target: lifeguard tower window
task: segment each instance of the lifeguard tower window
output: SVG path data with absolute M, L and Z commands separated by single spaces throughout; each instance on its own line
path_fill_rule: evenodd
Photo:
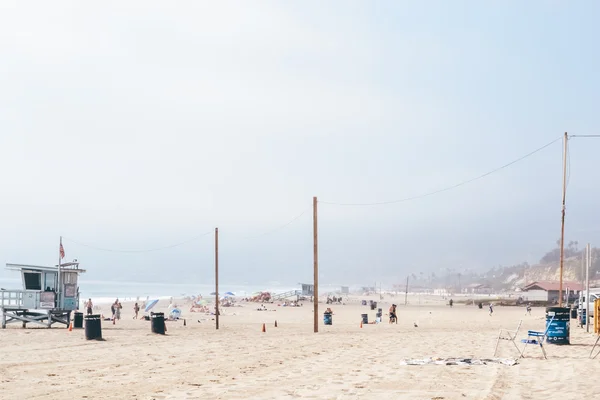
M 41 273 L 28 272 L 24 272 L 23 274 L 25 283 L 25 290 L 41 290 Z
M 55 291 L 56 289 L 56 276 L 57 274 L 53 272 L 46 272 L 45 275 L 45 286 L 44 284 L 45 291 Z

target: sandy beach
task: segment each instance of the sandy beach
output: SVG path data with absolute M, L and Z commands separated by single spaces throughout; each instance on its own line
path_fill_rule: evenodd
M 132 320 L 132 303 L 125 303 L 121 320 L 114 325 L 106 320 L 102 325 L 104 341 L 87 341 L 83 330 L 22 328 L 15 324 L 0 332 L 2 355 L 0 359 L 0 399 L 57 399 L 61 398 L 90 399 L 277 399 L 284 398 L 341 399 L 557 399 L 600 396 L 600 388 L 590 384 L 591 372 L 597 369 L 600 361 L 587 358 L 596 337 L 573 325 L 570 346 L 547 345 L 548 360 L 544 360 L 539 349 L 531 346 L 517 365 L 434 365 L 414 366 L 400 365 L 404 358 L 459 357 L 492 358 L 499 327 L 513 329 L 523 319 L 519 338 L 524 338 L 528 329 L 544 329 L 544 309 L 535 307 L 529 317 L 521 307 L 496 307 L 492 317 L 486 310 L 460 304 L 451 308 L 440 302 L 419 305 L 399 306 L 399 324 L 389 325 L 384 315 L 384 323 L 360 327 L 360 315 L 367 312 L 372 320 L 376 314 L 355 300 L 345 305 L 333 305 L 333 326 L 324 326 L 320 315 L 319 334 L 313 333 L 312 303 L 306 302 L 303 307 L 282 307 L 268 303 L 268 311 L 257 311 L 258 304 L 244 302 L 242 307 L 224 308 L 218 332 L 211 316 L 190 314 L 184 306 L 185 327 L 183 320 L 167 322 L 167 336 L 152 334 L 149 321 Z M 518 354 L 509 342 L 501 342 L 499 357 L 518 358 Z M 385 299 L 381 304 L 386 314 L 390 303 Z M 163 301 L 158 310 L 165 310 L 169 301 Z M 266 323 L 266 333 L 261 333 L 262 323 Z M 328 306 L 320 303 L 320 314 Z

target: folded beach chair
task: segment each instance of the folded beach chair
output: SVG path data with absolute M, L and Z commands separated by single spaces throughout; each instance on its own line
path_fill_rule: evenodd
M 553 317 L 547 324 L 546 330 L 542 332 L 540 331 L 535 331 L 529 330 L 527 339 L 522 339 L 521 342 L 525 344 L 521 353 L 521 357 L 524 358 L 524 352 L 528 344 L 539 345 L 545 359 L 547 359 L 547 357 L 543 344 L 547 337 L 548 332 L 553 322 Z
M 520 320 L 516 329 L 514 330 L 500 329 L 499 332 L 495 349 L 494 354 L 494 358 L 496 355 L 498 350 L 499 344 L 501 340 L 506 340 L 511 342 L 519 353 L 522 354 L 521 350 L 518 347 L 515 341 L 520 328 L 522 324 L 522 320 Z

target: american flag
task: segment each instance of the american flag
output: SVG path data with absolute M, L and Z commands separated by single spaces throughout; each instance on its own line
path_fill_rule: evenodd
M 62 260 L 65 256 L 65 253 L 62 243 L 60 245 L 60 257 Z

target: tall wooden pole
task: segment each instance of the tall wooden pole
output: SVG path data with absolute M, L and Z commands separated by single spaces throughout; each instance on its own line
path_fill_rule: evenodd
M 317 197 L 313 197 L 313 233 L 314 247 L 313 251 L 314 263 L 314 283 L 313 293 L 314 321 L 314 332 L 318 333 L 319 320 L 318 299 L 318 234 L 317 203 Z
M 566 190 L 567 168 L 567 149 L 568 135 L 565 131 L 563 142 L 564 140 L 563 159 L 563 179 L 562 202 L 562 211 L 561 228 L 560 251 L 560 272 L 559 295 L 559 307 L 562 307 L 563 297 L 563 275 L 564 253 L 564 230 L 565 222 L 566 200 Z
M 405 305 L 407 305 L 407 299 L 409 283 L 409 276 L 407 276 L 406 286 L 405 293 Z
M 590 308 L 590 302 L 589 273 L 591 262 L 591 247 L 589 242 L 586 247 L 586 297 L 585 295 L 586 301 L 586 332 L 589 333 L 589 325 L 590 311 L 589 306 Z M 599 316 L 594 315 L 595 319 Z
M 215 318 L 216 328 L 218 331 L 219 327 L 219 276 L 218 269 L 219 265 L 218 250 L 218 228 L 215 228 L 215 303 Z

